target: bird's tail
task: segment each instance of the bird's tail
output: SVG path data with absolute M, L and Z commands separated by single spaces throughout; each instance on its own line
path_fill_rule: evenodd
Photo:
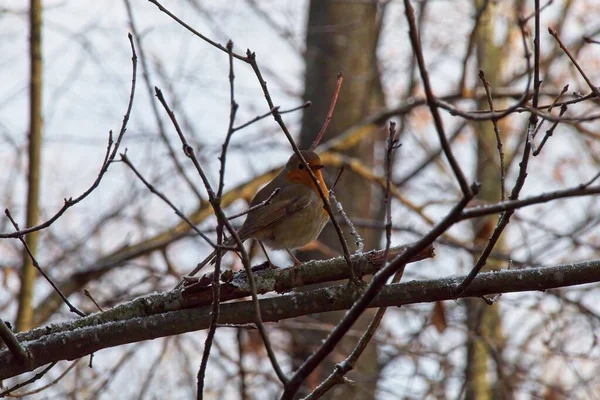
M 202 268 L 210 263 L 210 264 L 214 264 L 214 263 L 216 259 L 216 250 L 213 250 L 213 252 L 196 266 L 193 270 L 186 274 L 186 277 L 191 277 L 198 273 Z
M 209 264 L 213 265 L 216 261 L 216 250 L 213 250 L 213 252 L 196 266 L 192 271 L 185 275 L 185 277 L 191 277 L 198 273 L 204 267 Z M 231 238 L 224 242 L 224 246 L 230 247 L 235 244 L 235 239 Z M 182 280 L 176 287 L 180 287 L 183 282 Z M 223 250 L 224 255 L 228 250 Z

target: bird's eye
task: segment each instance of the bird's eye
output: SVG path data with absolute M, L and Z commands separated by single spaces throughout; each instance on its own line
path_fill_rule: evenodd
M 298 166 L 299 171 L 300 170 L 303 170 L 304 168 L 304 166 L 301 162 Z

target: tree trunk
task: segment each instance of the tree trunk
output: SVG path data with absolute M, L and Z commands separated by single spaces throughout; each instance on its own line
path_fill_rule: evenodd
M 307 32 L 305 89 L 304 100 L 311 100 L 314 105 L 303 114 L 300 148 L 309 148 L 324 122 L 335 87 L 337 73 L 343 72 L 344 81 L 332 121 L 322 142 L 333 138 L 360 121 L 375 110 L 385 106 L 377 65 L 376 51 L 379 32 L 378 7 L 372 2 L 346 2 L 311 0 Z M 375 193 L 371 185 L 350 172 L 345 171 L 335 189 L 336 197 L 342 204 L 349 217 L 375 218 L 381 202 L 374 198 L 380 194 Z M 356 381 L 360 388 L 341 385 L 330 391 L 325 398 L 363 399 L 373 398 L 380 370 L 375 346 L 370 344 L 361 357 L 356 369 L 347 376 Z M 327 333 L 311 331 L 294 331 L 292 335 L 294 367 L 298 366 L 320 343 Z M 342 341 L 330 359 L 321 365 L 309 379 L 303 393 L 310 390 L 332 372 L 335 364 L 347 356 L 357 342 L 356 336 Z M 374 165 L 374 147 L 376 142 L 382 139 L 385 129 L 371 125 L 372 134 L 367 139 L 344 150 L 344 154 L 360 159 L 368 168 Z M 338 235 L 329 223 L 319 240 L 330 248 L 341 251 Z M 379 233 L 372 231 L 359 232 L 365 240 L 365 248 L 377 247 L 380 239 Z M 313 316 L 324 323 L 336 324 L 345 313 L 335 312 Z M 366 312 L 353 328 L 363 332 L 374 312 Z M 305 259 L 323 258 L 322 254 L 315 251 L 299 253 L 299 257 Z M 345 236 L 351 251 L 356 249 L 355 241 L 344 226 Z M 328 183 L 332 183 L 339 171 L 327 171 Z
M 505 382 L 501 383 L 500 374 L 496 374 L 495 382 L 490 382 L 491 375 L 488 367 L 494 360 L 497 368 L 503 368 L 502 361 L 503 335 L 498 303 L 490 306 L 480 299 L 467 299 L 466 304 L 466 324 L 468 329 L 466 371 L 466 400 L 482 400 L 506 398 L 503 394 L 508 395 L 509 390 Z M 491 121 L 473 124 L 477 141 L 476 180 L 482 183 L 479 198 L 484 201 L 495 202 L 501 200 L 500 165 L 496 138 Z M 483 70 L 492 90 L 500 81 L 503 59 L 503 55 L 499 47 L 494 44 L 494 14 L 497 6 L 490 1 L 481 17 L 475 40 L 475 48 L 478 67 Z M 485 246 L 496 225 L 497 217 L 489 217 L 477 220 L 473 223 L 474 243 L 481 248 Z M 500 269 L 501 265 L 496 261 L 489 259 L 483 270 Z M 478 103 L 477 109 L 488 109 L 489 105 L 486 99 Z M 484 4 L 484 0 L 475 0 L 474 4 L 477 10 Z M 502 237 L 496 245 L 496 249 L 503 249 Z M 496 357 L 492 359 L 491 348 L 496 352 Z M 502 108 L 501 103 L 495 103 L 494 108 Z
M 31 0 L 30 7 L 30 121 L 28 154 L 29 158 L 28 183 L 26 218 L 26 227 L 34 226 L 38 223 L 39 209 L 39 196 L 41 164 L 42 128 L 42 40 L 41 34 L 42 24 L 42 0 Z M 16 330 L 21 331 L 33 328 L 33 315 L 32 310 L 33 290 L 36 277 L 36 271 L 28 254 L 24 248 L 22 259 L 22 268 L 20 277 L 21 285 L 16 323 Z M 38 232 L 33 232 L 26 236 L 26 241 L 33 255 L 36 255 Z

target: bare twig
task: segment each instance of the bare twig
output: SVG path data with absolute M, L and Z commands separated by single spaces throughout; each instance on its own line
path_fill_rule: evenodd
M 357 299 L 341 321 L 331 332 L 315 352 L 310 356 L 306 360 L 294 374 L 286 386 L 281 399 L 292 399 L 296 393 L 301 384 L 334 348 L 375 297 L 381 290 L 386 283 L 388 278 L 402 268 L 411 257 L 430 244 L 458 220 L 457 218 L 466 205 L 478 191 L 479 185 L 473 184 L 468 191 L 469 195 L 464 196 L 440 222 L 418 241 L 413 245 L 408 246 L 406 251 L 401 254 L 392 262 L 375 274 L 361 296 Z
M 132 81 L 130 94 L 128 103 L 117 140 L 113 144 L 112 131 L 109 132 L 108 144 L 105 157 L 99 173 L 96 179 L 88 189 L 77 198 L 64 199 L 64 203 L 59 211 L 46 221 L 38 225 L 14 232 L 10 233 L 0 233 L 0 238 L 17 238 L 26 234 L 44 229 L 50 226 L 70 208 L 84 199 L 97 188 L 112 162 L 116 156 L 119 147 L 126 130 L 127 123 L 128 123 L 132 107 L 136 84 L 137 62 L 137 57 L 133 41 L 132 35 L 128 34 L 132 52 Z
M 345 360 L 340 363 L 336 364 L 334 371 L 311 393 L 304 400 L 312 400 L 320 398 L 335 385 L 344 382 L 344 377 L 346 373 L 353 369 L 360 356 L 366 348 L 374 335 L 381 321 L 387 310 L 387 307 L 381 307 L 377 311 L 364 333 L 351 353 Z M 394 150 L 400 147 L 396 135 L 395 122 L 390 121 L 389 126 L 389 135 L 387 143 L 386 159 L 386 182 L 387 182 L 384 199 L 386 206 L 386 243 L 384 253 L 385 266 L 388 264 L 388 258 L 391 246 L 391 233 L 392 229 L 391 206 L 391 192 L 390 192 L 392 168 L 392 154 Z M 393 282 L 396 283 L 401 279 L 404 269 L 402 267 L 396 274 Z
M 553 134 L 554 130 L 555 130 L 559 123 L 559 121 L 555 121 L 551 127 L 547 130 L 540 144 L 537 148 L 533 150 L 532 154 L 533 156 L 537 156 L 541 151 L 543 147 L 547 141 Z M 567 105 L 562 105 L 559 113 L 559 117 L 563 116 L 567 110 Z
M 238 218 L 247 214 L 263 207 L 270 204 L 275 196 L 279 193 L 281 189 L 280 188 L 276 188 L 269 196 L 268 198 L 261 202 L 251 207 L 244 211 L 227 217 L 229 218 L 227 219 L 232 220 Z
M 145 85 L 152 110 L 155 117 L 159 135 L 163 143 L 166 147 L 170 157 L 178 173 L 186 183 L 190 189 L 201 202 L 202 197 L 198 189 L 187 175 L 182 165 L 177 158 L 175 151 L 169 140 L 156 103 L 153 98 L 153 86 L 150 80 L 150 70 L 146 61 L 146 56 L 136 24 L 130 0 L 124 0 L 128 16 L 130 27 L 136 40 L 143 72 L 142 75 Z
M 299 106 L 286 110 L 279 111 L 280 107 L 278 106 L 264 114 L 257 116 L 249 121 L 245 123 L 233 128 L 234 131 L 238 131 L 263 119 L 273 114 L 276 109 L 280 114 L 284 114 L 289 113 L 303 109 L 311 107 L 312 103 L 310 101 L 306 101 L 305 103 Z
M 440 147 L 424 157 L 423 161 L 412 169 L 412 170 L 405 174 L 401 179 L 394 183 L 395 186 L 399 188 L 405 184 L 421 172 L 437 158 L 444 152 L 440 145 Z M 449 135 L 449 143 L 453 143 L 454 140 L 457 139 L 460 134 L 463 130 L 468 124 L 465 120 Z
M 332 117 L 337 101 L 343 80 L 343 76 L 341 72 L 337 75 L 337 82 L 335 91 L 331 101 L 330 107 L 323 125 L 320 131 L 316 137 L 310 148 L 311 151 L 314 151 L 320 142 L 327 129 Z
M 196 36 L 218 49 L 228 54 L 230 53 L 226 46 L 224 46 L 214 41 L 197 31 L 177 17 L 156 0 L 149 0 L 149 2 L 157 6 L 160 10 Z M 245 62 L 249 62 L 244 56 L 231 52 L 232 56 L 235 58 Z
M 138 400 L 143 400 L 147 398 L 146 394 L 151 386 L 151 382 L 164 358 L 167 354 L 168 345 L 173 337 L 168 337 L 163 340 L 162 346 L 151 365 L 143 382 L 142 382 L 140 387 L 141 389 L 138 394 Z
M 171 119 L 183 145 L 184 154 L 192 161 L 203 181 L 211 203 L 219 224 L 223 224 L 227 229 L 238 247 L 241 254 L 242 262 L 247 273 L 249 282 L 252 289 L 252 300 L 254 308 L 254 314 L 257 327 L 274 370 L 279 378 L 283 383 L 287 382 L 287 378 L 281 369 L 278 363 L 262 321 L 256 290 L 256 284 L 251 271 L 249 256 L 239 236 L 228 220 L 220 205 L 220 199 L 217 198 L 206 175 L 201 167 L 192 147 L 188 143 L 180 128 L 176 118 L 166 102 L 159 88 L 155 88 L 156 95 Z M 272 105 L 271 109 L 275 108 Z
M 552 104 L 547 108 L 546 113 L 551 116 L 551 113 L 554 108 L 559 101 L 562 96 L 568 91 L 569 87 L 567 83 L 563 88 L 559 94 L 554 100 Z M 531 135 L 530 139 L 533 151 L 535 154 L 536 150 L 535 145 L 534 146 L 533 139 L 534 139 L 541 128 L 546 119 L 544 119 L 536 128 Z M 563 103 L 560 107 L 567 106 L 567 105 Z M 553 121 L 556 122 L 560 122 L 558 121 Z
M 88 289 L 84 289 L 83 291 L 85 296 L 89 298 L 97 308 L 100 312 L 101 312 L 105 311 L 103 309 L 94 298 Z
M 404 0 L 406 16 L 409 24 L 409 34 L 413 51 L 417 59 L 420 73 L 427 99 L 427 103 L 431 112 L 439 139 L 447 159 L 455 175 L 462 192 L 465 197 L 470 197 L 470 188 L 464 175 L 456 159 L 455 158 L 444 131 L 442 120 L 439 112 L 435 97 L 433 93 L 425 63 L 420 41 L 419 35 L 415 20 L 414 10 L 411 4 L 410 0 Z
M 496 204 L 466 208 L 459 218 L 462 220 L 480 217 L 497 213 L 512 211 L 531 205 L 544 203 L 558 199 L 595 195 L 600 193 L 600 186 L 588 187 L 597 179 L 597 175 L 586 183 L 577 185 L 571 188 L 548 192 L 533 196 L 528 197 L 521 199 L 510 199 L 506 201 L 497 203 Z
M 243 329 L 238 329 L 237 332 L 236 338 L 238 349 L 238 360 L 237 360 L 239 380 L 239 384 L 240 400 L 247 400 L 248 398 L 247 390 L 246 385 L 246 370 L 243 363 L 244 361 L 244 352 L 243 333 Z
M 528 16 L 522 18 L 523 22 L 528 22 L 529 20 L 537 15 L 542 11 L 552 4 L 554 0 L 548 0 L 544 5 L 539 8 L 539 11 L 535 11 Z
M 40 372 L 36 374 L 31 378 L 25 381 L 15 385 L 12 387 L 4 391 L 0 392 L 0 397 L 4 397 L 8 395 L 12 392 L 20 388 L 28 385 L 40 379 L 52 368 L 58 363 L 56 362 L 52 362 L 45 368 Z
M 21 242 L 32 261 L 33 266 L 37 269 L 40 273 L 50 284 L 53 288 L 59 295 L 64 302 L 68 305 L 70 311 L 73 312 L 82 317 L 86 315 L 72 304 L 66 297 L 51 278 L 46 274 L 40 266 L 36 259 L 32 253 L 26 241 L 24 240 L 23 235 L 19 235 L 18 238 Z M 5 213 L 17 232 L 20 228 L 13 218 L 9 210 L 6 208 Z
M 486 264 L 488 258 L 504 230 L 508 224 L 512 215 L 514 214 L 514 210 L 509 210 L 502 213 L 483 251 L 468 275 L 461 283 L 456 286 L 454 293 L 456 297 L 460 296 L 481 270 Z M 526 180 L 528 164 L 531 151 L 531 136 L 538 122 L 538 114 L 532 113 L 529 119 L 523 153 L 519 166 L 519 172 L 514 186 L 508 200 L 517 200 Z M 534 61 L 534 91 L 532 101 L 532 108 L 537 109 L 539 100 L 540 80 L 540 0 L 535 0 L 535 6 L 536 14 L 535 18 Z
M 331 204 L 336 207 L 338 212 L 348 227 L 349 228 L 349 232 L 353 237 L 355 241 L 356 247 L 357 245 L 356 251 L 360 253 L 364 250 L 364 240 L 356 230 L 352 222 L 348 216 L 345 212 L 341 203 L 337 199 L 334 192 L 333 187 L 329 191 L 329 196 Z
M 553 36 L 558 43 L 561 48 L 569 58 L 573 64 L 577 69 L 591 90 L 596 96 L 600 96 L 600 89 L 594 85 L 580 66 L 577 61 L 562 41 L 555 30 L 549 27 L 548 29 L 549 33 Z
M 54 385 L 64 378 L 78 363 L 81 359 L 77 359 L 72 361 L 70 365 L 58 376 L 50 382 L 38 388 L 24 392 L 17 393 L 8 395 L 11 397 L 24 397 L 39 393 Z M 0 397 L 2 397 L 1 393 Z
M 26 350 L 21 345 L 10 328 L 3 319 L 0 318 L 0 337 L 7 347 L 14 355 L 15 359 L 19 362 L 23 363 L 27 361 L 28 357 Z
M 219 318 L 220 308 L 220 270 L 223 252 L 219 249 L 216 252 L 216 258 L 213 276 L 213 298 L 211 316 L 211 322 L 205 342 L 203 354 L 199 370 L 197 376 L 197 400 L 203 399 L 204 379 L 212 345 L 216 331 Z M 233 43 L 230 39 L 227 44 L 227 48 L 229 57 L 229 78 L 230 90 L 230 113 L 228 129 L 225 140 L 222 146 L 222 150 L 220 158 L 221 164 L 219 182 L 215 202 L 220 208 L 220 202 L 222 197 L 225 180 L 225 172 L 227 149 L 234 131 L 233 127 L 238 108 L 239 107 L 235 100 L 234 92 L 234 84 L 235 76 L 233 66 Z M 218 247 L 223 243 L 223 224 L 219 222 L 217 229 L 217 241 Z
M 328 214 L 340 241 L 344 257 L 350 272 L 352 281 L 356 281 L 356 275 L 353 270 L 352 264 L 350 258 L 350 252 L 342 232 L 341 228 L 336 220 L 330 203 L 325 193 L 319 184 L 317 179 L 314 173 L 305 160 L 287 127 L 280 115 L 276 110 L 273 113 L 274 120 L 278 123 L 289 142 L 294 152 L 298 157 L 308 172 L 323 202 L 324 208 Z M 247 49 L 247 58 L 254 71 L 270 109 L 274 109 L 274 104 L 272 100 L 265 81 L 263 78 L 257 63 L 255 54 Z
M 125 152 L 120 154 L 120 160 L 131 169 L 134 173 L 150 191 L 156 195 L 162 200 L 174 211 L 176 215 L 188 224 L 192 230 L 193 230 L 209 244 L 215 249 L 215 245 L 209 237 L 205 234 L 184 214 L 161 192 L 153 185 L 146 180 L 137 169 L 130 160 Z
M 466 83 L 467 73 L 469 70 L 468 66 L 468 62 L 472 52 L 482 16 L 489 6 L 490 0 L 485 0 L 477 10 L 473 18 L 474 22 L 470 33 L 465 55 L 462 62 L 462 73 L 459 85 L 458 86 L 460 92 L 465 94 L 466 88 Z
M 500 175 L 501 197 L 501 201 L 505 201 L 505 176 L 504 155 L 502 142 L 498 124 L 496 119 L 491 119 L 496 139 L 499 156 L 500 166 Z M 490 84 L 485 77 L 484 71 L 480 69 L 479 73 L 479 77 L 483 84 L 486 92 L 489 108 L 490 106 L 490 112 L 494 112 L 493 98 L 491 93 Z

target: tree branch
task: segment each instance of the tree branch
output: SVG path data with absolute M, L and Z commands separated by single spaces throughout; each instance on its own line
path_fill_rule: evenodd
M 46 364 L 62 360 L 79 358 L 105 348 L 199 330 L 207 329 L 210 324 L 211 305 L 185 310 L 169 308 L 169 300 L 181 295 L 175 291 L 145 296 L 121 305 L 104 313 L 98 313 L 73 321 L 41 328 L 17 334 L 17 338 L 31 355 L 32 364 L 25 366 L 17 362 L 12 352 L 6 348 L 0 349 L 0 381 L 32 370 Z M 477 297 L 502 293 L 537 291 L 596 282 L 600 282 L 600 259 L 550 267 L 480 273 L 460 297 Z M 270 322 L 316 313 L 349 309 L 354 303 L 359 293 L 354 286 L 338 285 L 305 292 L 263 299 L 259 300 L 263 321 Z M 452 288 L 465 276 L 386 285 L 370 303 L 369 307 L 397 306 L 454 299 Z M 241 324 L 254 323 L 253 301 L 227 303 L 221 306 L 220 322 L 227 324 Z M 144 314 L 146 309 L 161 309 L 165 312 L 135 318 L 127 315 L 126 311 Z

